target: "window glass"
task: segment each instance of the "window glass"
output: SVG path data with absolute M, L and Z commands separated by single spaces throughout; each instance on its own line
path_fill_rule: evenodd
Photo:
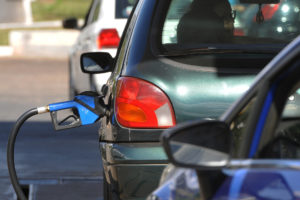
M 92 23 L 98 20 L 99 13 L 100 7 L 100 2 L 98 1 L 93 13 L 91 23 Z
M 83 26 L 80 28 L 84 28 L 88 23 L 89 18 L 91 15 L 93 4 L 94 0 L 91 0 L 89 8 L 87 13 L 86 13 Z
M 276 130 L 270 138 L 270 140 L 262 149 L 260 153 L 260 158 L 269 158 L 292 159 L 300 159 L 300 88 L 295 89 L 286 101 L 281 119 L 277 126 Z
M 256 3 L 251 3 L 243 4 L 236 0 L 188 0 L 184 1 L 180 0 L 172 0 L 169 6 L 167 14 L 162 27 L 161 42 L 165 49 L 169 51 L 181 49 L 197 49 L 201 48 L 216 49 L 234 49 L 261 50 L 273 52 L 277 52 L 281 49 L 297 36 L 300 32 L 300 0 L 278 0 L 278 4 L 264 4 L 260 5 Z
M 281 119 L 277 126 L 277 129 L 271 137 L 271 139 L 262 149 L 259 153 L 259 158 L 283 158 L 287 159 L 300 158 L 300 88 L 297 88 L 287 99 Z M 249 102 L 239 113 L 233 120 L 230 124 L 230 128 L 232 133 L 232 157 L 236 157 L 240 149 L 242 142 L 242 135 L 245 134 L 249 117 L 249 114 L 256 100 L 256 97 L 253 97 Z
M 300 88 L 299 88 L 291 95 L 290 95 L 284 109 L 283 116 L 284 119 L 289 118 L 300 118 Z
M 177 28 L 179 21 L 179 19 L 184 15 L 182 14 L 186 13 L 192 1 L 193 0 L 188 0 L 184 1 L 180 0 L 173 0 L 170 5 L 164 25 L 162 33 L 162 43 L 164 44 L 173 43 L 177 43 Z
M 116 18 L 128 18 L 132 10 L 134 5 L 136 2 L 136 0 L 116 0 L 116 4 L 115 15 Z

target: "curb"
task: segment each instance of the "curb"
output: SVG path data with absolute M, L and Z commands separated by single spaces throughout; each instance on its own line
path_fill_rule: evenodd
M 74 44 L 78 36 L 79 32 L 78 30 L 34 30 L 29 31 L 28 29 L 23 31 L 11 31 L 9 38 L 10 47 L 0 49 L 0 56 L 12 56 L 33 58 L 37 57 L 50 58 L 67 58 L 72 45 Z
M 42 22 L 36 22 L 28 24 L 24 23 L 0 23 L 0 29 L 8 29 L 25 28 L 43 28 L 47 27 L 47 28 L 51 27 L 55 28 L 62 27 L 62 21 L 44 21 Z
M 12 29 L 25 28 L 25 30 L 14 30 L 10 31 L 9 36 L 9 46 L 0 46 L 0 57 L 10 57 L 12 56 L 29 58 L 33 57 L 52 58 L 67 58 L 71 47 L 75 43 L 77 38 L 79 34 L 79 30 L 63 29 L 46 29 L 48 30 L 38 29 L 39 28 L 51 28 L 51 27 L 55 28 L 62 27 L 62 21 L 58 20 L 54 21 L 47 21 L 28 23 L 0 23 L 0 29 Z M 85 22 L 81 19 L 77 22 L 81 25 Z M 37 30 L 26 30 L 26 28 L 37 28 Z

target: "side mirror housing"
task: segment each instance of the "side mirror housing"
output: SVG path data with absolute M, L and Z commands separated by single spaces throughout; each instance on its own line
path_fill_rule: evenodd
M 75 18 L 66 18 L 68 19 L 64 19 L 62 23 L 63 28 L 68 29 L 78 29 L 78 20 Z
M 168 157 L 170 162 L 176 166 L 181 167 L 199 169 L 197 170 L 218 169 L 224 167 L 228 164 L 229 160 L 230 144 L 230 130 L 227 124 L 223 122 L 217 121 L 198 121 L 190 123 L 181 125 L 174 128 L 169 129 L 163 133 L 162 138 L 163 145 Z
M 81 61 L 80 59 L 81 66 L 81 70 L 85 73 L 93 74 L 97 73 L 112 72 L 113 70 L 113 60 L 114 60 L 110 54 L 105 52 L 91 52 L 87 53 L 83 53 L 81 56 Z

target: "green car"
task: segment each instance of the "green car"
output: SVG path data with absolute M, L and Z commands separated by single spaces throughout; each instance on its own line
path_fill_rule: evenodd
M 242 0 L 236 1 L 214 0 L 139 0 L 136 5 L 129 19 L 121 39 L 116 57 L 112 58 L 108 53 L 84 53 L 81 58 L 82 70 L 87 73 L 96 73 L 113 72 L 108 81 L 101 89 L 107 111 L 106 116 L 100 119 L 101 125 L 99 131 L 99 140 L 104 172 L 104 199 L 143 199 L 158 186 L 161 174 L 168 161 L 159 141 L 162 131 L 183 122 L 198 119 L 216 119 L 239 97 L 248 89 L 255 75 L 289 42 L 299 34 L 299 12 L 298 1 L 286 0 L 287 5 L 278 7 L 280 1 L 274 0 Z

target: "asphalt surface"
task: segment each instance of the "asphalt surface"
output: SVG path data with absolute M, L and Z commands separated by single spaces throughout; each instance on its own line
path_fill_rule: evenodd
M 97 124 L 58 132 L 54 131 L 49 114 L 42 114 L 34 117 L 25 123 L 18 136 L 15 151 L 15 158 L 17 173 L 24 188 L 29 190 L 29 200 L 47 200 L 53 199 L 70 200 L 79 200 L 83 199 L 87 200 L 102 199 L 102 178 L 101 159 L 98 144 Z M 6 147 L 8 136 L 17 118 L 28 109 L 53 103 L 68 100 L 67 93 L 68 80 L 67 71 L 67 61 L 63 60 L 48 60 L 36 59 L 34 60 L 11 58 L 0 59 L 0 90 L 1 94 L 0 101 L 0 199 L 5 200 L 16 199 L 13 189 L 10 183 L 8 173 L 6 161 Z

